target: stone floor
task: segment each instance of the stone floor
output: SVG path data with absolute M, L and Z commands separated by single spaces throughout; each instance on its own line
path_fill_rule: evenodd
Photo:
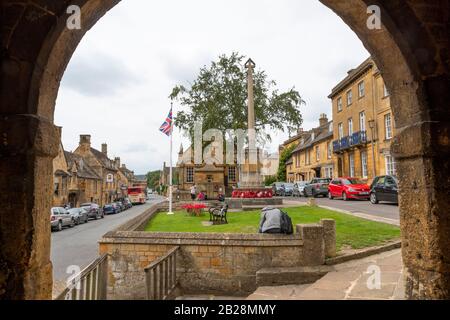
M 261 287 L 246 299 L 249 300 L 400 300 L 404 299 L 403 272 L 403 266 L 401 256 L 401 250 L 398 249 L 362 259 L 351 261 L 338 265 L 334 266 L 335 271 L 331 272 L 313 284 L 309 285 L 270 287 Z M 379 270 L 380 287 L 373 288 L 376 284 L 374 274 Z

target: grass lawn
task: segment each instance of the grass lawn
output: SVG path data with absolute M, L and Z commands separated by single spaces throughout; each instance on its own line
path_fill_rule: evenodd
M 304 206 L 305 207 L 289 208 L 283 209 L 288 213 L 292 220 L 295 228 L 295 224 L 316 223 L 325 218 L 333 219 L 336 221 L 337 241 L 337 249 L 340 250 L 346 248 L 358 249 L 382 244 L 386 242 L 400 237 L 400 231 L 398 227 L 382 223 L 375 222 L 321 208 Z M 209 226 L 203 226 L 201 221 L 209 221 L 209 214 L 207 213 L 201 217 L 193 217 L 189 216 L 183 211 L 176 212 L 175 215 L 170 216 L 164 213 L 160 213 L 149 222 L 145 229 L 146 231 L 157 232 L 198 232 L 221 233 L 257 233 L 260 219 L 260 210 L 256 211 L 229 213 L 227 217 L 229 224 L 225 225 Z

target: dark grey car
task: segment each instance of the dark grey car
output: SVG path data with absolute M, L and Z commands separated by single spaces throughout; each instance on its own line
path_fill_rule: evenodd
M 304 193 L 305 197 L 310 197 L 327 196 L 328 194 L 328 187 L 331 181 L 331 179 L 327 178 L 313 178 L 310 183 L 306 185 L 304 189 Z
M 82 223 L 86 223 L 89 221 L 88 212 L 83 208 L 71 208 L 73 209 L 69 209 L 68 212 L 73 218 L 74 219 L 76 224 L 78 225 Z
M 372 204 L 377 204 L 381 201 L 384 201 L 393 203 L 398 204 L 398 181 L 396 177 L 387 175 L 389 176 L 380 176 L 375 178 L 372 183 L 371 188 L 370 200 Z
M 94 219 L 96 220 L 100 218 L 104 218 L 103 210 L 96 204 L 94 203 L 85 203 L 81 205 L 81 208 L 85 209 L 88 213 L 88 218 L 90 219 Z

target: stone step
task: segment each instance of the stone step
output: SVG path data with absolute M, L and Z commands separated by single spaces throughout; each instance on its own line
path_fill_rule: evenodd
M 260 287 L 252 294 L 245 299 L 247 300 L 298 300 L 298 298 L 302 293 L 304 291 L 308 289 L 310 285 L 308 283 L 303 285 L 292 285 L 273 287 Z
M 307 266 L 303 267 L 281 268 L 265 268 L 257 271 L 256 276 L 256 283 L 257 287 L 274 286 L 295 285 L 310 284 L 315 282 L 324 276 L 329 272 L 334 270 L 332 266 Z

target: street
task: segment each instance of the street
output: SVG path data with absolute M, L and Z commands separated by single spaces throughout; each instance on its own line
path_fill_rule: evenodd
M 60 232 L 52 232 L 51 247 L 51 258 L 53 265 L 53 278 L 56 283 L 64 282 L 70 274 L 66 273 L 68 266 L 79 266 L 81 270 L 91 263 L 98 255 L 98 241 L 104 234 L 131 219 L 137 216 L 143 212 L 156 202 L 161 201 L 162 197 L 153 196 L 143 205 L 135 206 L 130 209 L 115 215 L 108 215 L 103 219 L 95 220 L 91 220 L 86 224 L 82 224 L 70 229 L 65 229 Z
M 397 205 L 388 203 L 381 203 L 376 205 L 371 204 L 370 201 L 364 201 L 356 200 L 344 201 L 339 199 L 331 200 L 327 198 L 315 198 L 317 205 L 322 206 L 330 207 L 355 213 L 361 213 L 373 216 L 390 219 L 398 221 L 399 219 L 399 208 Z M 285 197 L 284 199 L 288 201 L 297 201 L 305 203 L 307 202 L 309 198 L 299 197 Z

